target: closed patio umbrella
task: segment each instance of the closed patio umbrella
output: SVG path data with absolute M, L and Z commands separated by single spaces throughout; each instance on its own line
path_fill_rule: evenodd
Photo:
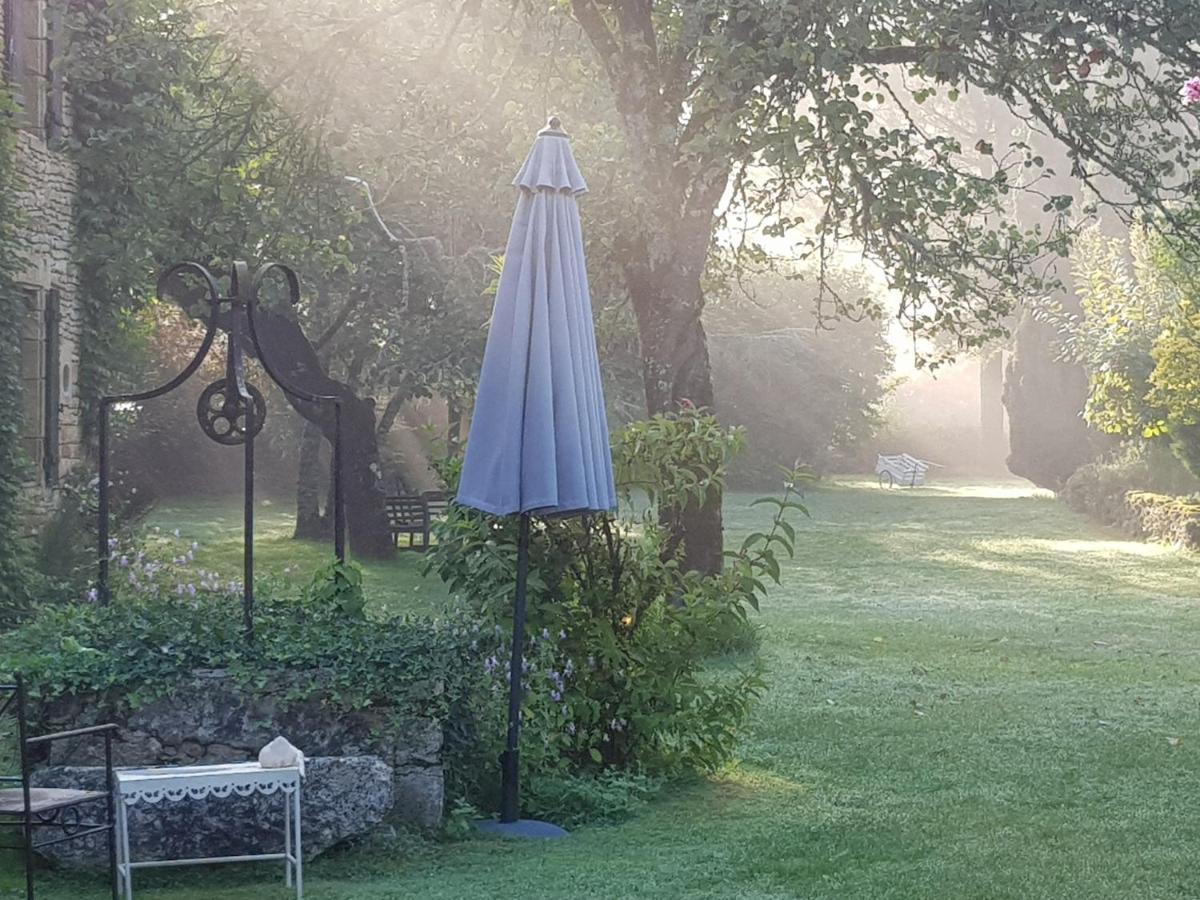
M 616 507 L 611 455 L 587 277 L 577 196 L 588 190 L 558 119 L 554 116 L 540 132 L 514 183 L 520 190 L 495 301 L 456 502 L 497 516 L 520 516 L 506 751 L 503 756 L 501 824 L 510 825 L 519 820 L 518 771 L 522 665 L 530 517 L 572 515 Z

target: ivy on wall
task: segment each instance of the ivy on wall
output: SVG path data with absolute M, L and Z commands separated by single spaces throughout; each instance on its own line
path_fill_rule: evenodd
M 16 165 L 17 113 L 9 88 L 0 82 L 0 626 L 8 624 L 27 608 L 29 600 L 29 581 L 26 563 L 28 549 L 22 536 L 22 484 L 28 467 L 21 447 L 22 415 L 21 355 L 19 351 L 24 310 L 23 296 L 17 284 L 17 274 L 24 250 L 20 226 L 20 211 L 16 202 L 18 174 Z

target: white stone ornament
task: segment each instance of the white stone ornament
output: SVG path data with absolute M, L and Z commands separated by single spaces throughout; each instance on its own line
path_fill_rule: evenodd
M 304 754 L 284 737 L 278 736 L 260 750 L 258 759 L 260 766 L 264 769 L 295 767 L 299 770 L 300 777 L 304 777 Z

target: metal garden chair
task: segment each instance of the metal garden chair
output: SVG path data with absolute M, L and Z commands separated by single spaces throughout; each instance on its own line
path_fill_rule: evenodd
M 23 852 L 27 900 L 34 899 L 34 854 L 37 849 L 106 832 L 112 899 L 118 900 L 116 858 L 114 787 L 112 737 L 117 728 L 116 724 L 105 724 L 32 737 L 28 734 L 26 690 L 21 675 L 16 675 L 12 684 L 0 684 L 0 717 L 15 707 L 20 775 L 0 775 L 0 783 L 20 785 L 16 787 L 0 789 L 0 831 L 15 831 L 22 835 L 21 844 L 0 844 L 0 849 L 19 850 Z M 105 751 L 105 790 L 99 791 L 38 787 L 32 785 L 31 754 L 55 741 L 94 736 L 103 737 Z M 103 801 L 105 812 L 104 821 L 89 821 L 90 811 Z M 38 841 L 36 835 L 50 831 L 52 836 Z

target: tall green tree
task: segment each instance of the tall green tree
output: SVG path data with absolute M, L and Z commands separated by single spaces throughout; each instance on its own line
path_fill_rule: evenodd
M 381 207 L 412 228 L 426 219 L 456 259 L 463 246 L 496 249 L 511 202 L 507 180 L 538 122 L 550 111 L 563 114 L 596 189 L 588 201 L 590 258 L 602 308 L 628 297 L 636 323 L 647 412 L 714 402 L 702 314 L 718 242 L 757 259 L 782 244 L 823 272 L 839 248 L 851 243 L 884 267 L 906 325 L 918 336 L 943 336 L 939 346 L 972 347 L 1004 333 L 1016 301 L 1045 289 L 1042 262 L 1066 249 L 1073 204 L 1031 142 L 985 133 L 973 140 L 921 112 L 930 98 L 990 98 L 1067 152 L 1070 181 L 1123 211 L 1149 205 L 1171 220 L 1171 201 L 1190 195 L 1199 141 L 1195 117 L 1178 105 L 1178 84 L 1200 64 L 1197 48 L 1177 22 L 1189 19 L 1195 0 L 1171 0 L 1155 10 L 1100 0 L 899 0 L 808 4 L 787 0 L 560 0 L 548 3 L 333 0 L 231 0 L 205 13 L 244 42 L 264 84 L 324 139 L 334 158 L 383 185 Z M 721 564 L 721 521 L 716 503 L 684 514 L 688 565 L 711 571 Z M 1034 197 L 1046 210 L 1044 221 L 1023 227 L 1012 214 L 1012 197 Z M 836 310 L 853 311 L 858 302 L 826 284 L 820 296 Z
M 957 0 L 949 3 L 897 0 L 813 4 L 782 0 L 565 0 L 558 4 L 528 4 L 529 15 L 547 17 L 569 13 L 584 31 L 613 98 L 640 198 L 623 219 L 622 263 L 639 325 L 648 411 L 664 411 L 685 400 L 708 406 L 714 398 L 701 312 L 709 251 L 727 208 L 768 221 L 768 233 L 801 237 L 799 251 L 824 261 L 842 241 L 852 240 L 882 264 L 900 301 L 899 314 L 917 334 L 946 333 L 966 347 L 999 334 L 1016 298 L 1041 289 L 1036 262 L 1064 248 L 1065 219 L 1059 216 L 1041 228 L 1022 228 L 1005 213 L 1012 192 L 1041 190 L 1043 161 L 1026 146 L 981 140 L 970 146 L 921 120 L 919 105 L 937 92 L 989 94 L 1068 149 L 1073 175 L 1104 203 L 1157 208 L 1192 191 L 1199 140 L 1195 117 L 1181 110 L 1176 92 L 1185 75 L 1200 67 L 1200 54 L 1190 33 L 1177 25 L 1196 12 L 1190 0 L 1149 7 L 1092 0 Z M 711 570 L 720 562 L 720 511 L 712 507 L 694 510 L 686 523 L 690 563 Z M 1052 193 L 1043 199 L 1050 212 L 1066 214 L 1071 196 Z M 986 174 L 970 162 L 972 156 L 989 159 Z
M 269 309 L 263 313 L 263 341 L 292 381 L 317 393 L 333 393 L 343 398 L 348 522 L 352 547 L 363 556 L 392 551 L 379 486 L 378 426 L 393 419 L 397 393 L 407 397 L 461 382 L 466 360 L 478 355 L 485 308 L 457 311 L 437 242 L 396 242 L 381 231 L 363 207 L 363 197 L 332 160 L 321 132 L 306 118 L 284 107 L 246 58 L 248 49 L 228 39 L 205 4 L 156 0 L 114 0 L 102 7 L 80 6 L 71 17 L 67 68 L 75 103 L 73 149 L 80 166 L 79 226 L 81 267 L 89 327 L 87 370 L 92 397 L 123 382 L 144 385 L 145 374 L 129 370 L 129 355 L 121 352 L 122 322 L 150 302 L 158 270 L 180 259 L 197 259 L 220 271 L 236 257 L 289 262 L 299 270 L 306 290 L 298 310 Z M 330 411 L 295 402 L 296 409 L 329 439 L 334 434 Z
M 1075 257 L 1075 273 L 1082 297 L 1082 313 L 1071 325 L 1065 346 L 1088 372 L 1088 394 L 1084 415 L 1089 425 L 1102 432 L 1136 440 L 1163 440 L 1192 474 L 1200 476 L 1200 279 L 1187 248 L 1144 222 L 1136 222 L 1127 241 L 1104 236 L 1098 229 L 1088 230 L 1079 243 Z

